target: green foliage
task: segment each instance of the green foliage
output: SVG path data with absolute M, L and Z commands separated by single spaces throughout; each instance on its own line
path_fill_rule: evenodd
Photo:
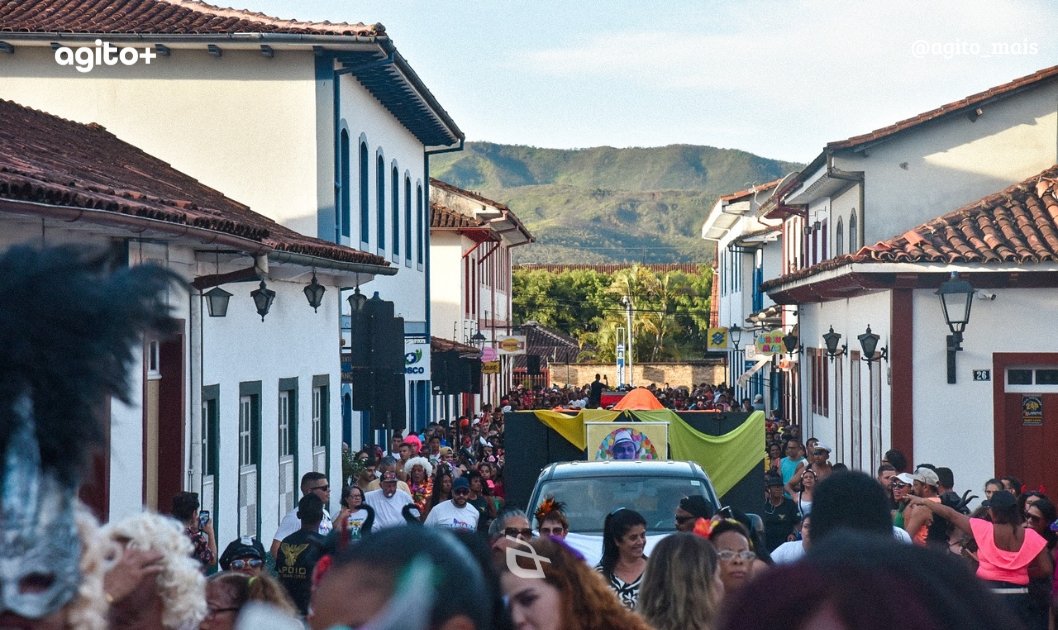
M 514 270 L 513 307 L 516 325 L 530 320 L 572 336 L 581 343 L 581 361 L 609 362 L 614 360 L 619 329 L 627 327 L 625 297 L 630 297 L 633 305 L 634 359 L 645 361 L 685 360 L 700 356 L 704 353 L 708 323 L 713 269 L 701 265 L 696 273 L 673 271 L 659 275 L 644 266 L 634 265 L 611 274 L 579 269 L 555 273 L 542 270 Z
M 741 151 L 702 146 L 672 145 L 664 147 L 619 149 L 608 147 L 566 150 L 472 142 L 462 152 L 440 155 L 431 161 L 432 176 L 507 204 L 535 235 L 537 243 L 516 250 L 517 262 L 709 262 L 712 253 L 698 235 L 702 220 L 720 195 L 747 188 L 750 184 L 767 182 L 799 169 L 800 165 L 767 159 Z

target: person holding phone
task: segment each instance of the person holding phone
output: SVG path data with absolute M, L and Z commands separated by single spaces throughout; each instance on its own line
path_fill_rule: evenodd
M 204 574 L 210 573 L 215 569 L 217 554 L 217 547 L 212 523 L 208 511 L 199 511 L 200 505 L 197 493 L 189 492 L 181 492 L 173 497 L 171 513 L 184 527 L 184 532 L 189 538 L 194 546 L 193 557 L 200 562 Z

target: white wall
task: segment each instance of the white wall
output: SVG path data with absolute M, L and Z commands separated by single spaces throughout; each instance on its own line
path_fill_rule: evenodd
M 432 236 L 430 244 L 431 270 L 431 335 L 445 339 L 452 339 L 454 329 L 461 335 L 461 324 L 463 317 L 463 284 L 461 236 L 450 232 L 435 232 Z
M 396 314 L 408 321 L 424 322 L 426 318 L 426 273 L 416 262 L 416 231 L 426 229 L 424 248 L 429 246 L 429 188 L 426 184 L 423 145 L 395 118 L 382 108 L 376 99 L 353 77 L 347 75 L 342 78 L 340 91 L 341 125 L 349 130 L 352 173 L 350 179 L 352 184 L 351 199 L 353 225 L 348 245 L 358 249 L 362 247 L 359 230 L 359 197 L 360 193 L 358 155 L 360 137 L 364 137 L 368 147 L 370 220 L 368 247 L 364 250 L 383 256 L 400 269 L 396 276 L 379 276 L 370 284 L 369 291 L 378 291 L 382 299 L 394 302 Z M 380 149 L 386 166 L 385 181 L 385 243 L 379 243 L 377 238 L 378 216 L 376 203 L 377 193 L 376 160 Z M 400 255 L 394 258 L 391 240 L 393 234 L 391 218 L 392 185 L 391 171 L 396 163 L 399 175 Z M 410 177 L 413 232 L 411 265 L 406 264 L 405 233 L 409 229 L 404 216 L 404 181 L 406 173 Z M 423 190 L 423 213 L 425 226 L 418 225 L 416 209 L 416 190 L 420 185 Z M 424 249 L 424 266 L 427 257 Z M 321 160 L 320 169 L 325 168 Z
M 983 106 L 984 114 L 972 123 L 967 116 L 954 116 L 937 123 L 928 124 L 871 147 L 866 155 L 843 152 L 835 156 L 835 166 L 845 171 L 865 171 L 866 243 L 873 243 L 898 235 L 910 228 L 1023 180 L 1053 165 L 1058 159 L 1058 114 L 1058 82 L 1052 81 L 1049 85 Z
M 946 366 L 946 336 L 950 333 L 945 323 L 938 297 L 931 290 L 919 290 L 913 295 L 915 366 L 914 381 L 915 461 L 953 468 L 957 489 L 973 488 L 979 495 L 985 481 L 995 475 L 993 390 L 994 380 L 1005 379 L 1003 374 L 991 373 L 992 381 L 973 381 L 973 369 L 992 369 L 992 356 L 994 352 L 1034 353 L 1054 351 L 1054 344 L 1047 342 L 1047 337 L 1033 332 L 1049 330 L 1053 324 L 1053 314 L 1058 311 L 1058 296 L 1051 290 L 1016 289 L 995 289 L 996 301 L 974 299 L 962 347 L 956 358 L 956 384 L 948 384 Z
M 330 342 L 337 349 L 339 338 L 336 324 L 339 306 L 337 299 L 325 299 L 318 313 L 314 313 L 305 300 L 300 283 L 269 281 L 268 286 L 277 293 L 272 309 L 262 322 L 248 293 L 257 287 L 255 283 L 228 284 L 223 287 L 233 294 L 226 317 L 204 319 L 204 386 L 219 384 L 220 432 L 219 458 L 220 474 L 218 517 L 221 527 L 218 538 L 224 544 L 237 536 L 239 383 L 261 381 L 261 465 L 259 475 L 261 489 L 261 539 L 267 546 L 278 525 L 278 385 L 281 378 L 298 377 L 297 483 L 303 473 L 312 470 L 311 421 L 312 375 L 330 374 L 330 468 L 328 475 L 333 488 L 330 509 L 336 505 L 340 497 L 340 448 L 341 442 L 340 369 L 338 352 L 320 351 Z
M 121 139 L 165 161 L 177 169 L 301 233 L 316 236 L 316 109 L 312 52 L 278 51 L 274 59 L 264 58 L 259 52 L 226 50 L 221 58 L 212 57 L 203 49 L 173 49 L 171 57 L 160 57 L 149 65 L 101 67 L 85 74 L 56 64 L 51 49 L 20 46 L 3 67 L 0 97 L 83 123 L 98 122 Z

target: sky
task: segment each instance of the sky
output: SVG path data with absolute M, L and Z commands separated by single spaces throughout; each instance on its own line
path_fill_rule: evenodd
M 1058 5 L 1048 0 L 906 0 L 864 1 L 808 0 L 676 1 L 666 0 L 554 1 L 444 0 L 206 0 L 284 18 L 384 24 L 391 39 L 469 140 L 558 148 L 657 146 L 687 144 L 739 149 L 774 159 L 809 162 L 830 142 L 865 133 L 1058 63 L 1058 38 L 1054 34 Z

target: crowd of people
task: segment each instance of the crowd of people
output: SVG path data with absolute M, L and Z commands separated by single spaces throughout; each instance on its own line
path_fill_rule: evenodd
M 503 396 L 498 406 L 503 411 L 512 411 L 542 409 L 575 409 L 606 407 L 613 406 L 603 404 L 602 393 L 622 394 L 628 390 L 628 386 L 611 390 L 608 383 L 604 382 L 601 375 L 596 374 L 593 382 L 579 387 L 570 385 L 565 386 L 521 385 Z M 645 386 L 664 407 L 677 411 L 739 411 L 750 412 L 764 409 L 763 396 L 759 394 L 749 397 L 739 398 L 735 390 L 723 384 L 701 383 L 697 385 L 671 387 L 668 382 L 661 385 L 650 383 Z
M 671 506 L 673 532 L 647 552 L 647 536 L 660 527 L 635 510 L 615 504 L 602 523 L 601 560 L 592 566 L 565 540 L 573 534 L 562 502 L 548 496 L 532 515 L 504 503 L 502 409 L 393 439 L 386 450 L 370 446 L 351 454 L 336 515 L 331 516 L 331 479 L 318 471 L 302 475 L 300 499 L 268 542 L 243 536 L 220 546 L 195 493 L 179 492 L 165 515 L 144 510 L 101 525 L 78 498 L 81 476 L 104 436 L 100 400 L 126 397 L 135 344 L 146 329 L 164 332 L 173 324 L 156 299 L 173 277 L 148 265 L 109 271 L 106 258 L 88 259 L 63 250 L 48 253 L 17 251 L 0 257 L 0 344 L 7 354 L 0 366 L 0 537 L 6 548 L 0 563 L 0 629 L 245 629 L 502 630 L 816 628 L 884 629 L 1045 628 L 1055 592 L 1055 506 L 1041 491 L 1030 492 L 1011 476 L 984 482 L 985 503 L 971 514 L 969 493 L 956 494 L 950 469 L 923 464 L 912 468 L 899 451 L 891 450 L 874 477 L 830 463 L 830 448 L 810 438 L 803 446 L 796 427 L 771 422 L 767 428 L 783 452 L 769 444 L 761 527 L 751 516 L 696 495 L 684 497 Z M 59 297 L 82 308 L 60 309 Z M 52 287 L 42 298 L 39 285 Z

